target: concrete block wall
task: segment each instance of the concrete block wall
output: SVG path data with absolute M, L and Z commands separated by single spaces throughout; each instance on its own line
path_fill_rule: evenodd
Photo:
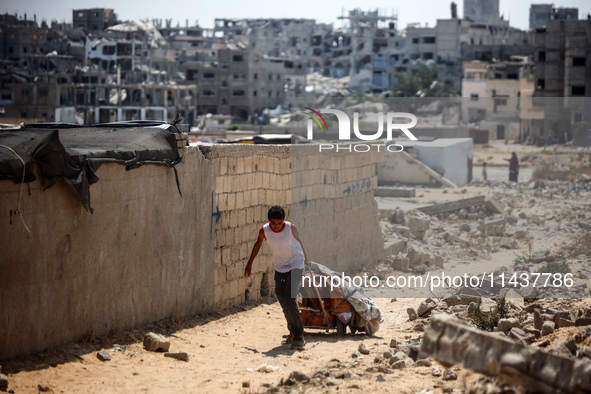
M 212 164 L 215 178 L 214 210 L 220 212 L 219 221 L 213 223 L 215 241 L 214 250 L 214 304 L 216 308 L 225 308 L 240 304 L 248 300 L 258 300 L 261 296 L 261 289 L 269 291 L 269 286 L 273 284 L 273 269 L 270 249 L 265 242 L 253 264 L 252 275 L 248 278 L 244 278 L 244 270 L 261 227 L 267 220 L 268 209 L 273 205 L 283 206 L 289 219 L 291 202 L 290 189 L 290 179 L 291 163 L 289 146 L 213 145 L 202 148 L 206 159 Z
M 289 220 L 295 223 L 311 260 L 324 264 L 335 270 L 352 271 L 383 256 L 384 244 L 379 230 L 377 206 L 373 199 L 373 191 L 377 186 L 376 163 L 383 160 L 383 153 L 320 154 L 317 146 L 282 146 L 213 145 L 184 149 L 183 160 L 177 167 L 182 196 L 178 192 L 173 169 L 149 164 L 128 172 L 118 163 L 103 164 L 98 170 L 99 182 L 91 186 L 91 203 L 95 214 L 89 214 L 61 181 L 45 191 L 38 180 L 25 187 L 20 206 L 30 234 L 15 213 L 21 187 L 7 180 L 0 183 L 0 269 L 0 360 L 30 353 L 81 338 L 90 333 L 101 335 L 138 326 L 177 314 L 183 316 L 240 304 L 247 299 L 260 299 L 262 290 L 273 285 L 274 272 L 269 247 L 264 242 L 250 278 L 244 278 L 244 269 L 260 228 L 266 221 L 269 207 L 276 204 L 284 206 Z
M 306 249 L 309 259 L 325 265 L 334 270 L 350 273 L 357 271 L 365 264 L 383 258 L 384 244 L 379 228 L 379 220 L 374 194 L 377 184 L 377 163 L 384 159 L 384 152 L 318 153 L 318 146 L 294 146 L 292 152 L 292 220 L 298 225 L 301 239 Z
M 258 300 L 264 290 L 273 285 L 273 268 L 270 249 L 265 241 L 254 263 L 251 278 L 244 278 L 244 270 L 261 226 L 267 222 L 267 211 L 273 205 L 281 205 L 286 211 L 286 219 L 295 223 L 310 260 L 326 265 L 332 269 L 352 272 L 366 263 L 383 258 L 384 243 L 379 228 L 379 220 L 373 192 L 377 186 L 377 163 L 383 160 L 384 152 L 352 153 L 320 153 L 317 145 L 274 146 L 230 145 L 213 145 L 202 147 L 206 159 L 211 161 L 216 176 L 214 201 L 220 212 L 220 220 L 214 225 L 215 243 L 214 303 L 217 309 L 242 304 L 247 299 Z

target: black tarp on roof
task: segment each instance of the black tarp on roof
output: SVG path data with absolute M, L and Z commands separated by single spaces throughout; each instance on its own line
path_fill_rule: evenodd
M 173 125 L 164 122 L 122 122 L 90 126 L 82 126 L 67 124 L 34 124 L 22 126 L 18 129 L 0 131 L 0 180 L 9 179 L 20 183 L 23 179 L 23 160 L 25 164 L 24 182 L 35 181 L 34 164 L 37 164 L 42 176 L 40 180 L 46 189 L 61 179 L 74 190 L 86 209 L 92 213 L 90 202 L 90 185 L 96 183 L 99 179 L 96 173 L 101 164 L 109 162 L 121 163 L 129 170 L 145 164 L 159 164 L 174 167 L 181 159 L 176 144 L 176 134 L 180 131 Z

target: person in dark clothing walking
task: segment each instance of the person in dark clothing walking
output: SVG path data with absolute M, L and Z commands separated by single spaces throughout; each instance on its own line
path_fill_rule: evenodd
M 519 162 L 515 152 L 512 152 L 512 155 L 510 159 L 505 159 L 503 160 L 509 161 L 509 181 L 518 182 L 519 166 Z
M 280 206 L 274 205 L 268 211 L 269 222 L 260 229 L 257 241 L 253 247 L 250 258 L 245 269 L 245 277 L 250 277 L 253 262 L 261 247 L 263 240 L 267 240 L 272 250 L 272 258 L 275 269 L 275 291 L 287 322 L 288 329 L 290 333 L 284 343 L 290 345 L 290 349 L 303 350 L 305 343 L 303 336 L 304 329 L 302 320 L 296 300 L 297 293 L 301 280 L 305 264 L 308 260 L 302 243 L 299 238 L 298 231 L 295 225 L 285 220 L 285 212 Z

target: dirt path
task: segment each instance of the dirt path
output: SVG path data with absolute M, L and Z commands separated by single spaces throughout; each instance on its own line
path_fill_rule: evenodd
M 431 374 L 433 367 L 415 367 L 388 374 L 364 371 L 375 364 L 374 357 L 389 349 L 390 340 L 394 338 L 401 342 L 421 335 L 413 331 L 406 312 L 408 306 L 417 307 L 421 300 L 407 299 L 396 301 L 377 298 L 377 302 L 383 313 L 385 321 L 374 338 L 361 334 L 339 337 L 333 332 L 306 330 L 307 349 L 299 353 L 279 344 L 286 331 L 284 320 L 278 303 L 245 306 L 246 310 L 216 319 L 196 318 L 182 322 L 161 322 L 157 328 L 168 337 L 171 343 L 170 352 L 186 352 L 191 356 L 188 363 L 144 350 L 141 341 L 132 339 L 143 332 L 136 330 L 104 339 L 112 359 L 105 362 L 99 361 L 95 353 L 103 348 L 87 343 L 70 345 L 21 361 L 4 364 L 4 373 L 8 373 L 10 389 L 17 393 L 38 393 L 38 383 L 48 386 L 55 393 L 106 392 L 110 393 L 127 392 L 163 393 L 196 392 L 261 392 L 296 370 L 312 376 L 317 370 L 331 367 L 331 360 L 338 359 L 342 362 L 352 361 L 351 356 L 362 343 L 372 352 L 366 355 L 353 370 L 363 376 L 352 374 L 335 386 L 317 386 L 318 392 L 417 392 L 439 386 L 460 387 L 462 380 L 447 383 Z M 278 367 L 280 371 L 265 373 L 255 371 L 262 363 Z M 178 325 L 189 324 L 194 327 L 169 331 L 165 329 L 167 324 Z M 126 344 L 125 352 L 112 349 L 117 342 Z M 337 376 L 344 368 L 334 367 L 334 360 L 332 369 Z M 250 388 L 244 389 L 242 385 L 244 381 L 250 382 Z M 465 372 L 457 372 L 461 377 Z

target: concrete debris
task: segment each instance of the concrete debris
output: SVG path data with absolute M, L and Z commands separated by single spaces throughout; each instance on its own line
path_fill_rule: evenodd
M 164 354 L 164 356 L 187 362 L 189 361 L 189 355 L 185 352 L 180 352 L 172 353 L 168 352 Z
M 530 260 L 529 261 L 536 264 L 544 262 L 552 262 L 556 260 L 557 256 L 553 254 L 551 254 L 549 250 L 541 250 L 543 251 L 537 250 L 539 251 L 534 251 Z
M 445 381 L 457 380 L 458 376 L 457 376 L 456 372 L 451 369 L 448 368 L 443 371 L 442 378 Z
M 420 246 L 414 245 L 408 247 L 407 257 L 411 266 L 423 265 L 427 267 L 433 267 L 431 266 L 439 267 L 443 267 L 443 259 L 440 255 L 428 252 Z
M 8 378 L 6 375 L 2 374 L 0 374 L 0 389 L 5 389 L 7 386 L 8 388 Z
M 395 239 L 397 240 L 392 240 L 385 242 L 384 247 L 385 252 L 386 256 L 390 256 L 399 254 L 400 253 L 405 251 L 407 247 L 407 240 L 403 239 Z
M 484 232 L 485 236 L 501 236 L 505 234 L 506 228 L 506 219 L 496 219 L 494 220 L 485 220 L 484 225 Z
M 495 335 L 482 332 L 469 326 L 450 315 L 439 314 L 432 317 L 429 325 L 423 337 L 421 353 L 431 356 L 445 366 L 457 365 L 490 376 L 504 375 L 510 378 L 513 383 L 520 384 L 532 392 L 551 393 L 559 390 L 578 393 L 589 392 L 591 388 L 591 362 L 587 360 L 575 360 L 554 355 L 537 348 L 527 347 Z
M 511 329 L 515 327 L 519 327 L 519 320 L 515 318 L 511 318 L 509 319 L 500 319 L 497 326 L 497 331 L 501 331 L 507 334 Z
M 389 361 L 389 363 L 392 369 L 402 369 L 407 367 L 405 360 L 396 360 L 395 358 L 391 358 Z
M 429 229 L 431 218 L 427 215 L 419 211 L 411 211 L 407 216 L 408 226 L 412 234 L 418 239 L 424 239 L 426 231 Z
M 506 212 L 505 211 L 501 204 L 499 203 L 495 200 L 491 198 L 485 200 L 485 205 L 487 209 L 493 213 L 499 214 L 503 214 Z
M 108 351 L 101 351 L 97 353 L 97 358 L 101 361 L 110 361 L 111 359 L 111 357 Z
M 159 351 L 168 352 L 170 345 L 170 341 L 162 335 L 153 333 L 154 332 L 148 332 L 144 337 L 143 341 L 143 345 L 147 351 Z
M 409 316 L 409 320 L 411 321 L 415 320 L 419 318 L 419 316 L 414 308 L 407 308 L 407 312 Z
M 418 367 L 431 367 L 432 365 L 432 361 L 428 358 L 424 359 L 420 359 L 415 362 L 415 365 Z
M 535 340 L 535 336 L 536 335 L 527 333 L 523 330 L 517 327 L 513 327 L 509 332 L 509 337 L 516 340 L 525 345 L 527 345 L 531 343 Z
M 366 348 L 365 343 L 364 345 L 363 343 L 359 345 L 358 350 L 360 354 L 366 355 L 370 354 L 370 350 Z
M 288 379 L 290 379 L 296 382 L 306 382 L 311 380 L 309 376 L 299 371 L 294 371 L 290 374 Z
M 417 313 L 419 317 L 425 317 L 431 311 L 436 308 L 437 304 L 432 300 L 430 299 L 426 299 L 428 300 L 423 301 L 419 306 Z
M 468 208 L 474 206 L 481 206 L 485 204 L 485 196 L 477 196 L 479 197 L 474 197 L 455 201 L 442 203 L 437 204 L 424 207 L 418 208 L 418 210 L 429 215 L 433 215 L 448 212 L 457 211 L 464 208 Z

